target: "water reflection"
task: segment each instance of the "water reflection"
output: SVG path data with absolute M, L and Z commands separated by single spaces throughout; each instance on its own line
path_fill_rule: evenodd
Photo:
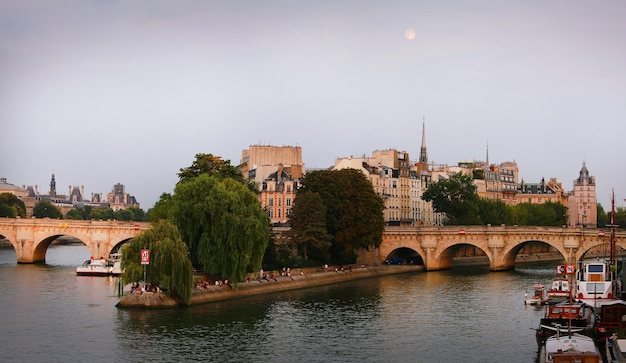
M 18 265 L 14 263 L 14 250 L 0 249 L 0 302 L 3 309 L 0 320 L 4 335 L 0 343 L 3 352 L 10 351 L 9 360 L 32 361 L 66 360 L 77 361 L 87 356 L 124 361 L 189 361 L 242 362 L 261 361 L 284 362 L 362 362 L 403 361 L 441 362 L 458 361 L 471 362 L 504 361 L 510 363 L 532 362 L 538 354 L 533 331 L 543 313 L 539 308 L 523 306 L 524 293 L 535 281 L 548 282 L 553 276 L 553 264 L 519 267 L 514 271 L 490 273 L 487 267 L 474 266 L 446 271 L 397 275 L 301 290 L 264 295 L 225 302 L 171 310 L 116 310 L 115 278 L 77 277 L 74 268 L 84 257 L 70 246 L 50 247 L 47 265 Z

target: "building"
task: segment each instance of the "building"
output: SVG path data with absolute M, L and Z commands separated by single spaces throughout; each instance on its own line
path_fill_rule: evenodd
M 594 176 L 590 176 L 584 160 L 582 167 L 579 173 L 579 177 L 573 181 L 573 189 L 570 194 L 568 199 L 569 203 L 568 207 L 569 225 L 584 228 L 597 228 L 597 208 L 596 181 Z
M 135 197 L 124 192 L 124 185 L 117 183 L 113 188 L 112 192 L 107 194 L 108 201 L 102 199 L 102 193 L 91 193 L 92 199 L 89 200 L 84 197 L 85 193 L 84 186 L 75 186 L 69 185 L 67 195 L 57 193 L 57 188 L 55 174 L 52 174 L 49 186 L 50 188 L 48 194 L 40 194 L 38 186 L 24 186 L 23 189 L 27 195 L 22 199 L 25 203 L 27 211 L 27 216 L 32 216 L 32 210 L 35 204 L 42 200 L 48 201 L 61 210 L 64 216 L 70 209 L 86 206 L 90 206 L 96 208 L 111 208 L 115 211 L 132 207 L 141 208 Z
M 242 151 L 242 158 L 238 167 L 245 179 L 255 183 L 259 191 L 258 197 L 262 208 L 267 211 L 271 223 L 276 226 L 287 224 L 295 198 L 296 193 L 300 186 L 300 180 L 306 172 L 302 159 L 302 151 L 300 147 L 286 146 L 268 146 L 254 145 Z
M 543 177 L 539 183 L 528 183 L 523 180 L 520 182 L 517 192 L 517 203 L 543 204 L 548 202 L 559 203 L 567 207 L 568 205 L 568 193 L 563 189 L 562 184 L 555 178 L 551 178 L 547 183 Z
M 125 188 L 123 184 L 118 183 L 113 186 L 112 191 L 107 194 L 107 198 L 108 206 L 115 211 L 126 209 L 132 207 L 136 208 L 140 208 L 140 204 L 139 204 L 134 196 L 132 196 L 125 192 Z

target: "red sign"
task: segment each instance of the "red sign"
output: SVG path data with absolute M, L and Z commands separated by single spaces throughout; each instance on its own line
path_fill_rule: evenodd
M 460 234 L 464 234 L 467 232 L 464 230 L 459 230 L 458 234 L 459 233 Z
M 150 251 L 147 249 L 142 249 L 141 252 L 141 264 L 144 265 L 148 265 L 150 261 Z
M 575 270 L 575 266 L 573 265 L 567 264 L 569 265 L 557 265 L 556 269 L 556 273 L 559 274 L 574 274 Z
M 599 233 L 598 231 L 598 236 L 602 237 L 605 236 L 605 232 L 600 231 Z

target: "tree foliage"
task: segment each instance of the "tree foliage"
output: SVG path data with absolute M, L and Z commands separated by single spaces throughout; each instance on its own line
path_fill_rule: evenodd
M 597 206 L 597 228 L 601 228 L 609 224 L 610 224 L 610 215 L 605 211 L 600 203 L 598 203 Z
M 516 205 L 513 209 L 514 217 L 517 221 L 515 224 L 521 225 L 544 226 L 561 226 L 567 224 L 567 208 L 560 203 L 547 202 L 542 204 L 522 203 Z
M 309 172 L 302 180 L 303 187 L 297 192 L 295 205 L 299 204 L 299 196 L 306 192 L 315 192 L 319 194 L 326 209 L 326 224 L 327 232 L 333 237 L 329 252 L 334 263 L 351 263 L 354 259 L 354 252 L 360 248 L 376 247 L 380 245 L 384 228 L 384 219 L 383 214 L 384 204 L 382 200 L 375 192 L 371 184 L 360 171 L 353 169 L 345 169 L 333 171 L 325 170 Z
M 83 220 L 83 214 L 81 210 L 76 208 L 73 208 L 66 213 L 65 218 L 65 219 L 72 220 Z
M 234 179 L 203 173 L 198 176 L 181 181 L 177 184 L 172 200 L 172 217 L 189 247 L 193 262 L 198 264 L 208 273 L 221 275 L 228 278 L 236 284 L 244 279 L 247 271 L 253 271 L 260 268 L 264 252 L 269 240 L 270 231 L 268 215 L 261 209 L 256 195 L 242 183 Z
M 122 279 L 125 284 L 144 280 L 144 267 L 141 263 L 140 253 L 142 249 L 148 249 L 150 253 L 150 262 L 145 268 L 148 281 L 165 288 L 175 297 L 179 297 L 184 304 L 189 305 L 193 291 L 193 268 L 188 255 L 187 245 L 183 241 L 177 227 L 168 220 L 159 220 L 151 225 L 149 229 L 144 231 L 122 247 L 122 266 L 123 270 Z
M 167 219 L 171 216 L 172 202 L 172 198 L 171 194 L 167 193 L 162 193 L 159 199 L 152 208 L 148 210 L 147 215 L 148 220 L 152 222 L 156 221 L 160 219 Z
M 38 218 L 42 218 L 63 219 L 63 215 L 60 209 L 55 206 L 50 202 L 46 200 L 41 200 L 33 207 L 33 217 Z
M 622 229 L 626 228 L 626 208 L 624 207 L 616 207 L 615 210 L 614 220 L 613 222 L 614 224 L 620 226 L 618 227 Z M 609 212 L 609 224 L 611 220 L 611 212 Z
M 194 178 L 203 174 L 215 175 L 219 175 L 222 179 L 229 178 L 233 179 L 247 186 L 251 191 L 256 192 L 257 190 L 256 185 L 252 182 L 247 182 L 237 167 L 231 165 L 230 160 L 224 160 L 218 155 L 200 153 L 195 155 L 195 159 L 190 167 L 180 169 L 178 175 L 181 182 Z
M 511 206 L 500 200 L 490 200 L 479 197 L 471 176 L 458 173 L 453 175 L 447 180 L 443 180 L 430 184 L 421 199 L 432 203 L 434 211 L 446 213 L 446 224 L 453 225 L 484 225 L 488 224 L 497 225 L 505 224 L 512 225 L 561 226 L 567 223 L 567 208 L 560 203 L 548 202 L 542 204 L 522 203 Z
M 23 218 L 26 217 L 26 210 L 25 205 L 21 199 L 11 193 L 0 193 L 0 217 L 5 217 L 14 218 L 19 216 Z
M 459 172 L 450 176 L 448 179 L 438 181 L 430 184 L 422 196 L 423 201 L 431 202 L 435 212 L 446 214 L 447 224 L 474 224 L 478 221 L 473 217 L 478 213 L 477 199 L 478 201 L 477 189 L 473 181 L 472 176 L 463 174 Z
M 319 193 L 306 190 L 297 194 L 297 199 L 292 208 L 292 212 L 289 219 L 291 228 L 289 234 L 289 236 L 298 247 L 302 255 L 305 260 L 309 259 L 309 251 L 313 250 L 317 251 L 322 259 L 327 262 L 329 258 L 329 249 L 332 236 L 328 233 L 326 225 L 326 216 L 327 210 Z

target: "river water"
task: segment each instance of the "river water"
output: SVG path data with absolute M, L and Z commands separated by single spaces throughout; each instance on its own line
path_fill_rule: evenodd
M 538 281 L 548 284 L 553 276 L 553 263 L 517 266 L 514 271 L 490 273 L 487 267 L 457 267 L 447 271 L 395 275 L 191 307 L 184 309 L 149 311 L 116 309 L 115 277 L 76 277 L 74 268 L 90 256 L 84 245 L 53 245 L 47 251 L 46 264 L 18 265 L 12 247 L 0 247 L 0 362 L 181 362 L 194 361 L 217 362 L 485 362 L 527 363 L 536 361 L 538 350 L 533 331 L 542 315 L 542 309 L 523 305 L 524 295 Z

